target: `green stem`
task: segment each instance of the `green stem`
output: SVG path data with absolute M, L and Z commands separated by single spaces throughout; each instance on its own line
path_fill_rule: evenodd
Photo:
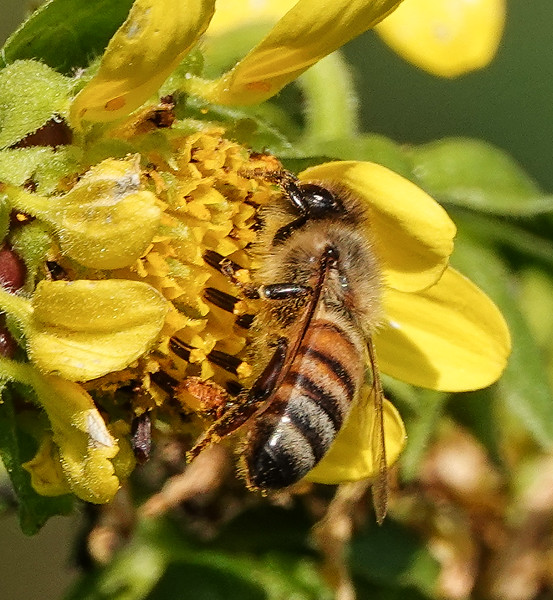
M 352 76 L 348 65 L 340 52 L 334 52 L 321 60 L 308 70 L 297 80 L 304 93 L 306 102 L 306 127 L 305 136 L 307 147 L 314 146 L 320 142 L 351 137 L 358 133 L 358 99 L 356 94 Z
M 11 206 L 17 210 L 35 217 L 45 218 L 51 210 L 51 202 L 45 197 L 25 191 L 13 186 L 5 186 L 7 187 L 3 190 Z
M 7 313 L 17 319 L 21 324 L 25 328 L 29 323 L 33 310 L 29 300 L 0 288 L 0 311 Z
M 32 380 L 32 373 L 31 368 L 28 364 L 17 362 L 0 356 L 0 380 L 16 381 L 25 384 L 30 384 Z

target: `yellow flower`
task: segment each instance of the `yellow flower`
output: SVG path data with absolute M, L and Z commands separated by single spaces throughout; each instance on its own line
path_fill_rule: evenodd
M 119 476 L 123 478 L 129 476 L 128 442 L 122 440 L 120 444 L 108 429 L 91 396 L 79 385 L 59 377 L 42 375 L 32 365 L 20 363 L 0 357 L 0 380 L 4 382 L 8 380 L 15 381 L 33 388 L 36 398 L 48 416 L 51 430 L 43 434 L 38 451 L 33 459 L 22 465 L 30 474 L 33 487 L 42 495 L 53 496 L 73 492 L 76 496 L 89 502 L 98 503 L 108 502 L 113 498 L 120 486 Z M 117 466 L 112 461 L 120 451 L 124 449 L 124 455 Z
M 494 58 L 500 43 L 504 27 L 506 10 L 505 0 L 406 0 L 391 16 L 375 28 L 383 40 L 402 56 L 417 66 L 433 74 L 445 77 L 455 77 L 486 66 Z
M 501 375 L 510 351 L 509 333 L 502 315 L 489 298 L 468 280 L 447 265 L 453 246 L 455 228 L 447 214 L 435 201 L 409 181 L 376 164 L 349 161 L 323 164 L 303 172 L 300 178 L 339 181 L 366 201 L 378 255 L 383 269 L 385 286 L 383 302 L 386 316 L 384 325 L 377 334 L 375 342 L 382 372 L 419 386 L 449 392 L 476 389 L 488 386 Z
M 309 169 L 300 174 L 300 179 L 339 182 L 364 200 L 368 213 L 371 230 L 384 278 L 383 299 L 384 321 L 374 338 L 379 367 L 382 372 L 418 386 L 445 391 L 465 391 L 486 387 L 498 379 L 505 367 L 510 351 L 510 335 L 502 315 L 488 297 L 466 278 L 447 265 L 452 249 L 455 227 L 445 212 L 435 201 L 409 181 L 379 165 L 368 163 L 349 161 L 323 164 Z M 307 478 L 322 483 L 335 483 L 357 480 L 375 475 L 377 466 L 372 437 L 374 413 L 368 400 L 357 403 L 329 452 Z M 392 405 L 386 402 L 384 408 L 384 427 L 388 464 L 393 464 L 402 450 L 405 440 L 405 432 L 400 418 Z
M 116 280 L 91 281 L 80 279 L 74 281 L 40 281 L 30 301 L 0 289 L 0 307 L 17 319 L 25 335 L 27 351 L 31 359 L 43 373 L 60 375 L 71 381 L 87 381 L 126 367 L 149 350 L 157 339 L 162 328 L 167 310 L 167 304 L 157 291 L 143 282 Z
M 71 122 L 77 126 L 83 119 L 95 121 L 109 121 L 125 115 L 137 108 L 153 94 L 197 41 L 208 25 L 214 10 L 214 0 L 197 0 L 187 3 L 186 10 L 176 9 L 174 3 L 167 0 L 136 0 L 126 21 L 111 39 L 97 74 L 78 95 L 71 107 Z M 317 0 L 299 0 L 259 44 L 230 71 L 217 80 L 208 82 L 191 78 L 188 90 L 219 104 L 254 104 L 270 98 L 316 62 L 383 19 L 400 4 L 401 0 L 336 0 L 332 2 Z
M 375 30 L 387 44 L 405 59 L 417 66 L 435 75 L 446 77 L 454 77 L 486 66 L 495 56 L 503 33 L 506 11 L 505 0 L 405 0 L 388 17 L 375 26 Z M 217 38 L 234 30 L 247 34 L 249 28 L 264 32 L 296 4 L 296 0 L 269 0 L 253 3 L 248 0 L 241 0 L 225 4 L 217 10 L 206 33 L 208 38 L 206 43 L 208 55 L 210 48 L 210 37 L 214 38 L 213 45 L 217 44 Z
M 281 192 L 251 173 L 282 168 L 271 156 L 250 156 L 244 147 L 225 138 L 224 130 L 202 120 L 176 119 L 171 99 L 153 102 L 136 112 L 156 91 L 207 28 L 214 10 L 214 0 L 192 0 L 182 12 L 169 1 L 136 0 L 127 20 L 111 40 L 96 74 L 71 102 L 69 113 L 72 126 L 81 131 L 73 146 L 83 146 L 78 170 L 65 165 L 53 194 L 37 195 L 27 183 L 34 173 L 1 185 L 7 209 L 34 217 L 43 250 L 35 264 L 27 296 L 0 290 L 0 307 L 18 323 L 21 341 L 33 366 L 24 380 L 10 361 L 0 362 L 0 380 L 14 379 L 32 386 L 50 420 L 51 434 L 43 439 L 36 458 L 26 464 L 37 490 L 48 495 L 70 491 L 92 502 L 110 500 L 133 463 L 126 440 L 129 421 L 151 410 L 178 433 L 197 434 L 207 408 L 191 391 L 190 380 L 226 384 L 232 372 L 234 383 L 251 386 L 254 369 L 247 361 L 250 336 L 237 319 L 249 317 L 256 303 L 234 298 L 239 290 L 203 259 L 210 250 L 241 264 L 240 281 L 247 284 L 256 267 L 248 246 L 256 239 L 257 211 Z M 380 370 L 415 385 L 446 391 L 470 390 L 488 385 L 500 376 L 509 352 L 509 334 L 500 313 L 483 293 L 448 266 L 456 229 L 442 208 L 414 184 L 379 165 L 363 162 L 332 162 L 301 172 L 300 179 L 335 182 L 351 190 L 364 202 L 383 276 L 384 322 L 374 338 Z M 299 0 L 244 59 L 214 82 L 184 77 L 185 90 L 219 104 L 258 103 L 270 97 L 328 53 L 383 19 L 401 3 L 391 0 L 321 2 Z M 309 480 L 329 483 L 362 479 L 375 474 L 374 412 L 369 392 L 363 394 L 325 459 L 309 474 Z M 406 440 L 403 423 L 393 405 L 384 401 L 384 425 L 388 465 L 396 460 Z M 141 390 L 130 399 L 121 428 L 110 410 L 122 387 Z M 64 274 L 63 281 L 51 281 L 35 266 L 54 261 Z M 232 305 L 228 311 L 210 300 L 222 292 Z M 159 114 L 169 119 L 158 126 Z M 182 411 L 192 418 L 183 422 Z

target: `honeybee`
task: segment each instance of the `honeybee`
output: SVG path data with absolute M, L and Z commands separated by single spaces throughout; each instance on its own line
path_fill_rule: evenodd
M 204 434 L 188 454 L 193 459 L 207 446 L 247 424 L 248 430 L 242 450 L 244 469 L 249 487 L 266 491 L 284 488 L 298 482 L 322 460 L 329 450 L 355 402 L 362 401 L 361 389 L 368 373 L 375 413 L 373 438 L 376 442 L 375 469 L 378 474 L 372 488 L 377 520 L 383 520 L 387 505 L 387 473 L 383 410 L 383 394 L 371 338 L 381 319 L 381 274 L 373 249 L 367 215 L 359 200 L 349 191 L 328 182 L 301 182 L 288 172 L 280 171 L 262 175 L 278 185 L 284 192 L 279 202 L 261 211 L 262 228 L 253 255 L 256 266 L 252 285 L 243 285 L 236 276 L 240 266 L 210 250 L 204 260 L 234 282 L 246 297 L 260 299 L 261 309 L 252 322 L 252 348 L 248 362 L 259 369 L 250 387 L 240 392 L 235 402 Z

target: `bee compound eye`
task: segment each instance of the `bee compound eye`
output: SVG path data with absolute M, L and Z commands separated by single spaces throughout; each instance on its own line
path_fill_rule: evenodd
M 344 207 L 338 197 L 334 195 L 331 191 L 324 187 L 319 185 L 306 183 L 299 186 L 303 199 L 307 205 L 310 218 L 323 218 L 332 213 L 340 213 L 344 211 Z

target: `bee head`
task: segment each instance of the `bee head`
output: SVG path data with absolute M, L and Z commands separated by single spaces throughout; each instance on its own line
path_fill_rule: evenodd
M 304 203 L 308 217 L 311 219 L 318 219 L 332 217 L 346 212 L 344 206 L 339 197 L 327 188 L 313 183 L 299 183 L 298 189 Z

